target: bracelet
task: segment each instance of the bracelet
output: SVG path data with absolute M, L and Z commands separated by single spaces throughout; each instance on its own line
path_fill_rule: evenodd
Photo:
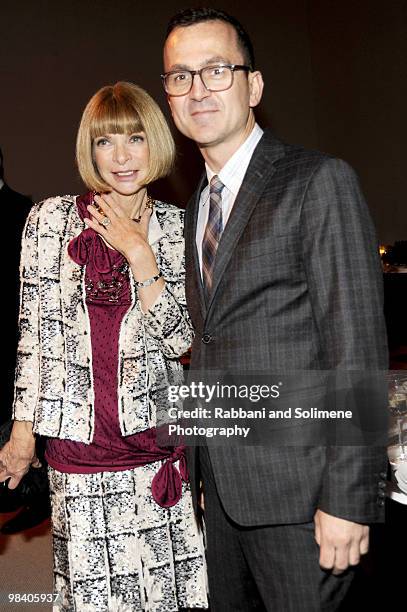
M 143 288 L 148 287 L 155 283 L 157 280 L 163 276 L 161 272 L 161 270 L 158 275 L 152 277 L 142 282 L 135 281 L 135 286 L 139 288 Z

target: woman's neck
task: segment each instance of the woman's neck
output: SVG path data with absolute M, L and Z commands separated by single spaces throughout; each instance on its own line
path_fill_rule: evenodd
M 115 192 L 111 192 L 112 197 L 114 201 L 129 218 L 137 218 L 141 215 L 147 201 L 147 192 L 146 188 L 142 188 L 136 193 L 128 196 Z

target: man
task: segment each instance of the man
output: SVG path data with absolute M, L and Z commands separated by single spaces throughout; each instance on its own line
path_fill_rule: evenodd
M 0 396 L 0 424 L 6 423 L 11 417 L 14 389 L 14 376 L 18 330 L 19 276 L 19 266 L 21 239 L 25 221 L 32 204 L 30 198 L 11 189 L 4 180 L 4 170 L 3 155 L 0 148 L 0 207 L 8 229 L 3 239 L 4 264 L 3 268 L 4 288 L 5 294 L 2 307 L 4 325 L 2 335 L 3 367 L 1 371 Z M 29 478 L 25 485 L 11 491 L 1 485 L 0 490 L 0 512 L 11 512 L 21 508 L 18 514 L 2 525 L 1 533 L 5 535 L 13 534 L 36 525 L 40 523 L 50 515 L 48 496 L 48 486 L 44 467 L 41 471 L 42 477 Z M 38 449 L 41 458 L 43 453 L 41 442 Z
M 21 238 L 26 218 L 32 204 L 29 198 L 14 191 L 4 182 L 4 170 L 3 155 L 0 148 L 0 205 L 2 213 L 7 221 L 8 231 L 5 237 L 5 263 L 3 272 L 6 276 L 4 286 L 7 291 L 8 299 L 4 300 L 3 309 L 3 318 L 7 323 L 4 328 L 3 345 L 3 350 L 6 357 L 5 367 L 1 369 L 1 401 L 2 407 L 0 415 L 0 423 L 4 422 L 11 418 L 14 389 L 14 375 L 17 339 L 19 291 L 19 276 L 18 272 L 19 266 Z
M 187 9 L 170 20 L 164 50 L 164 85 L 177 129 L 196 142 L 205 161 L 205 173 L 188 206 L 186 217 L 187 299 L 196 334 L 192 352 L 191 370 L 282 371 L 286 370 L 385 369 L 387 365 L 386 339 L 382 310 L 381 273 L 373 227 L 353 171 L 346 163 L 320 153 L 284 144 L 256 124 L 253 110 L 262 97 L 263 81 L 261 73 L 255 69 L 252 46 L 246 32 L 235 19 L 216 9 Z M 374 448 L 277 447 L 267 446 L 226 448 L 210 444 L 189 455 L 193 487 L 202 477 L 205 500 L 205 519 L 207 530 L 209 586 L 212 609 L 216 612 L 261 610 L 294 611 L 336 610 L 345 593 L 356 565 L 368 548 L 368 524 L 382 519 L 385 455 Z

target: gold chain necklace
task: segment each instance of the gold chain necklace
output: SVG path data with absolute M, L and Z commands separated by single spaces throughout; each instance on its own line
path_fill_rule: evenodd
M 147 194 L 147 200 L 144 211 L 140 212 L 138 216 L 136 218 L 132 218 L 133 222 L 140 223 L 142 216 L 146 210 L 150 209 L 152 212 L 154 208 L 154 200 L 151 196 Z M 95 194 L 96 195 L 100 196 L 100 193 L 96 191 L 93 191 L 92 203 L 93 205 L 98 211 L 100 213 L 104 216 L 106 216 L 102 209 L 101 208 L 94 199 Z
M 147 195 L 147 200 L 144 211 L 140 212 L 140 213 L 138 216 L 138 217 L 132 219 L 134 222 L 139 223 L 140 223 L 142 216 L 146 210 L 151 209 L 149 210 L 153 211 L 154 203 L 154 199 L 149 195 Z

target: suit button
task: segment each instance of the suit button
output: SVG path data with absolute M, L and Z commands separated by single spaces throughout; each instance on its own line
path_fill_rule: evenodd
M 386 494 L 384 490 L 380 490 L 378 493 L 379 498 L 383 498 L 387 495 Z
M 378 483 L 378 487 L 381 489 L 382 489 L 386 488 L 387 484 L 386 486 L 386 482 L 381 481 Z
M 212 338 L 212 336 L 210 334 L 206 333 L 202 336 L 202 342 L 205 344 L 209 344 L 211 342 Z
M 385 500 L 383 499 L 379 499 L 377 502 L 378 506 L 383 507 L 385 504 Z
M 381 471 L 380 476 L 382 479 L 386 479 L 387 477 L 387 476 L 386 472 L 382 472 Z

